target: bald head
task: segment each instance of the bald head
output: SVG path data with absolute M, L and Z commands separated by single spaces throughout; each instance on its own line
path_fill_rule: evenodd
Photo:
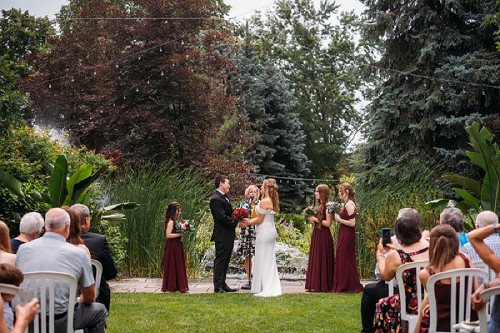
M 491 211 L 484 211 L 480 213 L 479 213 L 477 217 L 476 218 L 475 223 L 477 227 L 482 228 L 491 225 L 497 224 L 498 222 L 498 218 L 497 214 Z
M 45 218 L 45 229 L 48 231 L 52 231 L 56 232 L 64 231 L 66 225 L 70 225 L 70 217 L 68 213 L 64 210 L 60 208 L 52 208 L 46 213 Z

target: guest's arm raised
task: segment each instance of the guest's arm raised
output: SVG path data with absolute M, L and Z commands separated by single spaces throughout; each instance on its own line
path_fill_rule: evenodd
M 494 226 L 487 226 L 482 228 L 476 229 L 468 233 L 468 237 L 470 242 L 483 262 L 496 272 L 496 274 L 500 274 L 500 259 L 495 254 L 483 241 L 487 237 L 494 233 Z

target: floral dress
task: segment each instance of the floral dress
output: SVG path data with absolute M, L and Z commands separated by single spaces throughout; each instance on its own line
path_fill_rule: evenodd
M 375 317 L 375 332 L 379 333 L 388 332 L 401 332 L 401 311 L 399 294 L 392 295 L 381 299 L 377 305 Z M 417 289 L 417 275 L 415 269 L 410 269 L 403 272 L 402 277 L 404 283 L 407 302 L 407 312 L 410 314 L 417 314 L 418 310 Z M 418 251 L 407 253 L 399 249 L 397 251 L 400 257 L 402 264 L 413 262 L 411 257 L 425 252 L 428 250 L 428 246 Z
M 255 230 L 255 226 L 249 226 L 245 228 L 241 228 L 239 244 L 237 251 L 237 255 L 244 258 L 248 256 L 255 256 L 255 241 L 256 237 Z M 255 206 L 259 202 L 257 201 L 252 209 L 251 217 L 256 217 Z

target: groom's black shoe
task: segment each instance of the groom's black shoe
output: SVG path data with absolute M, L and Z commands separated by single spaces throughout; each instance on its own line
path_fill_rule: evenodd
M 226 285 L 226 286 L 222 288 L 224 292 L 237 292 L 237 289 L 230 288 L 230 287 Z
M 225 293 L 226 291 L 222 288 L 215 288 L 214 291 L 214 293 Z

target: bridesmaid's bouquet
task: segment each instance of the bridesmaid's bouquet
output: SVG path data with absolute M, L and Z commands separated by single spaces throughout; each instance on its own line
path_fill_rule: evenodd
M 311 205 L 303 210 L 302 214 L 304 217 L 306 221 L 306 223 L 309 223 L 308 217 L 309 219 L 309 217 L 317 215 L 317 209 Z
M 328 213 L 332 215 L 335 213 L 340 213 L 340 209 L 342 208 L 342 204 L 334 201 L 335 202 L 328 202 L 327 205 Z
M 241 207 L 234 210 L 231 216 L 231 218 L 239 222 L 245 218 L 248 218 L 249 216 L 249 211 L 245 208 L 244 208 Z
M 185 236 L 186 235 L 195 231 L 195 228 L 193 224 L 189 223 L 191 221 L 187 220 L 183 220 L 178 223 L 175 224 L 175 233 L 179 233 L 184 232 Z

